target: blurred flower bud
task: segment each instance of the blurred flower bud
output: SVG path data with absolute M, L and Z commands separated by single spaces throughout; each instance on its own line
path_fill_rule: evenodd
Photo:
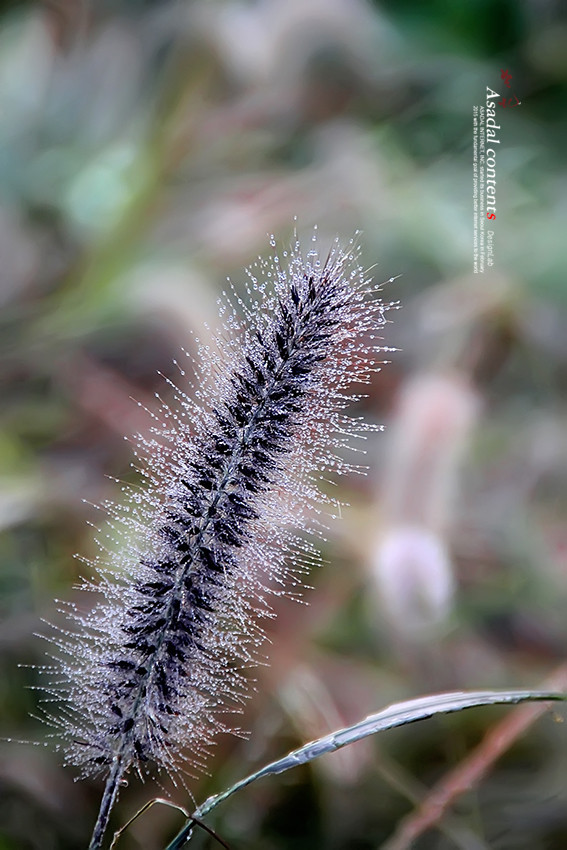
M 372 574 L 390 623 L 406 635 L 414 635 L 429 626 L 441 623 L 450 611 L 454 587 L 453 573 L 446 537 L 452 524 L 462 458 L 479 411 L 478 395 L 462 377 L 455 375 L 420 375 L 407 382 L 400 395 L 394 421 L 389 427 L 390 445 L 382 492 L 382 508 L 385 524 L 374 544 L 371 560 Z
M 450 612 L 454 588 L 452 567 L 446 545 L 442 538 L 434 532 L 423 526 L 396 526 L 387 533 L 373 553 L 373 574 L 385 613 L 395 630 L 412 636 L 444 621 Z

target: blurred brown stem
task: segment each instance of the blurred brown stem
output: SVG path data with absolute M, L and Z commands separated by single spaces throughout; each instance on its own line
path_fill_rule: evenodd
M 476 786 L 495 763 L 535 721 L 550 708 L 545 704 L 531 703 L 517 708 L 489 731 L 476 750 L 438 783 L 418 807 L 401 820 L 393 836 L 382 846 L 381 850 L 409 850 L 415 840 L 427 830 L 437 825 L 449 808 L 462 795 Z M 567 688 L 567 664 L 563 664 L 543 683 L 542 688 L 559 689 Z

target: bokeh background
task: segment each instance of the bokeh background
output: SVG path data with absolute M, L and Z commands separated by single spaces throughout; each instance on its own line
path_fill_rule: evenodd
M 401 274 L 383 296 L 404 306 L 390 313 L 385 342 L 396 349 L 357 412 L 387 427 L 369 441 L 369 475 L 341 480 L 341 497 L 351 504 L 323 547 L 328 564 L 312 576 L 308 607 L 278 600 L 279 618 L 270 626 L 272 666 L 257 671 L 257 690 L 242 721 L 251 738 L 220 740 L 207 775 L 189 783 L 197 802 L 292 747 L 395 701 L 442 690 L 567 684 L 567 433 L 566 138 L 567 16 L 562 2 L 366 0 L 48 0 L 0 3 L 0 328 L 2 391 L 0 418 L 0 712 L 3 736 L 42 741 L 49 731 L 35 721 L 37 672 L 24 666 L 44 663 L 40 618 L 55 617 L 54 597 L 74 599 L 73 585 L 86 569 L 73 554 L 94 555 L 95 502 L 122 497 L 114 478 L 135 480 L 127 435 L 149 429 L 149 419 L 132 398 L 152 409 L 169 391 L 159 373 L 175 375 L 172 361 L 207 321 L 213 326 L 227 275 L 241 288 L 246 264 L 269 252 L 268 233 L 285 246 L 297 232 L 307 240 L 316 223 L 323 252 L 336 234 L 346 240 L 360 228 L 363 261 L 377 281 Z M 559 711 L 482 709 L 397 730 L 249 788 L 218 809 L 210 821 L 233 849 L 391 850 L 563 850 L 567 845 L 567 732 Z M 77 782 L 49 748 L 0 742 L 0 850 L 85 848 L 100 800 L 101 783 Z M 472 274 L 472 106 L 484 103 L 486 86 L 522 101 L 516 109 L 500 107 L 494 267 L 482 276 Z M 181 823 L 177 813 L 156 806 L 122 838 L 123 848 L 162 848 Z M 131 779 L 115 812 L 116 827 L 162 789 Z M 173 799 L 191 808 L 187 791 L 178 788 Z M 513 75 L 509 91 L 500 79 L 503 68 Z M 213 846 L 204 832 L 193 843 Z

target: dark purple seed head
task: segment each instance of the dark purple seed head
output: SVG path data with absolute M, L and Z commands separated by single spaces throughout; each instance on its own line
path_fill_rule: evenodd
M 118 755 L 128 766 L 150 761 L 167 770 L 182 769 L 186 752 L 194 752 L 199 765 L 217 733 L 230 730 L 230 711 L 239 709 L 247 686 L 244 670 L 256 656 L 262 635 L 259 619 L 266 615 L 265 589 L 278 589 L 314 562 L 308 516 L 323 503 L 330 515 L 338 511 L 337 503 L 316 493 L 317 476 L 350 469 L 344 458 L 345 442 L 372 428 L 344 416 L 345 394 L 351 384 L 367 383 L 377 367 L 379 325 L 383 325 L 385 308 L 357 261 L 355 248 L 334 246 L 324 262 L 313 249 L 304 257 L 297 243 L 282 266 L 278 258 L 250 269 L 249 306 L 226 304 L 216 352 L 202 346 L 197 390 L 179 388 L 173 409 L 163 406 L 163 422 L 156 427 L 156 439 L 141 440 L 138 453 L 145 457 L 150 484 L 144 492 L 132 491 L 130 507 L 106 506 L 112 522 L 124 530 L 124 553 L 110 569 L 102 557 L 95 565 L 105 599 L 86 614 L 67 609 L 77 634 L 57 635 L 61 669 L 68 686 L 52 685 L 50 692 L 68 698 L 70 710 L 53 720 L 66 737 L 68 761 L 81 765 L 85 773 L 95 772 Z

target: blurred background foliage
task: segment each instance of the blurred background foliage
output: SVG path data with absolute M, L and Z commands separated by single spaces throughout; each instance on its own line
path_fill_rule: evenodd
M 19 664 L 42 664 L 44 647 L 32 634 L 55 615 L 54 597 L 72 598 L 77 577 L 87 569 L 72 554 L 94 555 L 93 524 L 102 522 L 90 504 L 122 496 L 115 478 L 135 480 L 127 435 L 149 429 L 149 418 L 132 398 L 152 409 L 169 392 L 158 372 L 174 377 L 173 357 L 217 317 L 217 301 L 228 276 L 242 288 L 244 266 L 269 250 L 268 232 L 284 244 L 293 239 L 294 217 L 305 240 L 317 223 L 322 251 L 337 233 L 346 240 L 359 228 L 364 261 L 378 281 L 403 274 L 384 294 L 404 305 L 387 328 L 387 344 L 400 349 L 375 381 L 361 413 L 388 426 L 369 443 L 369 475 L 341 481 L 341 495 L 351 505 L 331 530 L 324 554 L 329 564 L 313 575 L 308 608 L 281 599 L 271 631 L 271 666 L 258 669 L 256 692 L 242 721 L 251 738 L 221 740 L 206 775 L 189 783 L 198 801 L 284 751 L 396 700 L 445 689 L 535 686 L 551 675 L 557 687 L 567 686 L 567 461 L 566 110 L 567 20 L 565 5 L 553 0 L 473 0 L 467 3 L 378 0 L 49 0 L 0 3 L 0 364 L 3 394 L 0 415 L 0 709 L 3 736 L 43 740 L 48 731 L 28 716 L 37 704 L 36 672 Z M 417 850 L 563 850 L 567 844 L 567 736 L 550 713 L 519 736 L 512 711 L 486 709 L 403 728 L 242 792 L 210 819 L 231 847 Z M 48 748 L 0 743 L 0 850 L 85 847 L 100 799 L 101 783 L 76 783 Z M 519 108 L 500 107 L 494 268 L 472 275 L 472 106 L 484 103 L 486 86 L 521 100 Z M 180 822 L 174 811 L 156 807 L 127 832 L 124 848 L 162 848 Z M 115 813 L 117 827 L 161 788 L 132 778 Z M 481 764 L 475 782 L 454 783 L 471 751 Z M 175 801 L 191 807 L 187 791 L 177 788 Z M 502 83 L 502 68 L 513 74 L 509 92 Z M 498 761 L 496 743 L 510 737 Z M 437 810 L 433 788 L 446 794 Z

